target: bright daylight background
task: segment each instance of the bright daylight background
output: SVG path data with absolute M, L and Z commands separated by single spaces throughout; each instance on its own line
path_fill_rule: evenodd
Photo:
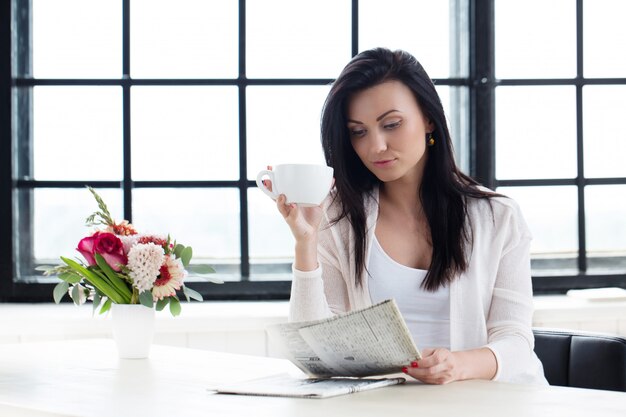
M 238 180 L 238 94 L 236 86 L 138 86 L 131 89 L 132 175 L 135 180 Z M 131 78 L 237 78 L 237 1 L 131 0 Z M 38 87 L 34 88 L 34 175 L 36 180 L 120 180 L 122 175 L 122 87 Z M 302 3 L 288 0 L 247 1 L 247 78 L 335 78 L 350 58 L 350 1 L 326 0 Z M 576 176 L 576 103 L 574 86 L 528 87 L 497 87 L 497 175 L 498 179 L 571 178 Z M 110 0 L 33 0 L 33 69 L 35 78 L 120 78 L 122 69 L 121 5 Z M 573 78 L 576 74 L 575 0 L 496 1 L 496 78 Z M 238 263 L 239 253 L 239 205 L 237 189 L 180 190 L 136 189 L 133 195 L 134 224 L 144 230 L 169 231 L 183 243 L 193 246 L 199 260 Z M 319 140 L 319 116 L 328 86 L 251 86 L 246 89 L 247 106 L 248 176 L 250 180 L 269 163 L 323 161 Z M 360 0 L 359 49 L 377 46 L 405 49 L 416 55 L 433 78 L 465 76 L 456 66 L 450 28 L 452 12 L 448 1 Z M 589 177 L 626 177 L 625 87 L 587 86 L 583 89 L 585 173 Z M 577 256 L 576 187 L 501 188 L 520 203 L 535 237 L 532 248 L 534 256 Z M 77 241 L 87 232 L 82 221 L 96 206 L 85 190 L 42 189 L 35 191 L 34 235 L 36 259 L 54 259 L 60 254 L 72 254 Z M 625 77 L 626 2 L 617 0 L 586 0 L 584 14 L 584 73 L 586 77 Z M 587 238 L 590 255 L 626 253 L 626 186 L 587 186 Z M 292 238 L 271 201 L 255 188 L 249 190 L 250 253 L 253 264 L 291 259 Z M 450 120 L 462 120 L 466 110 L 466 89 L 438 86 Z M 462 122 L 452 123 L 460 162 L 465 166 L 467 133 Z M 122 194 L 116 190 L 100 191 L 117 218 L 122 218 Z M 606 50 L 614 51 L 607 62 Z

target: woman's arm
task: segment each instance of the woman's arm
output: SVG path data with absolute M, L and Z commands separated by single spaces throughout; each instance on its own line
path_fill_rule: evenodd
M 277 201 L 278 208 L 288 224 L 296 241 L 290 302 L 289 321 L 310 321 L 330 317 L 338 313 L 348 311 L 348 300 L 347 291 L 339 263 L 337 259 L 337 249 L 334 242 L 328 219 L 324 214 L 324 208 L 329 202 L 328 198 L 320 207 L 303 208 L 293 205 L 286 205 L 284 196 L 280 196 Z
M 463 351 L 452 352 L 447 349 L 440 348 L 436 349 L 424 349 L 422 352 L 422 359 L 412 363 L 402 370 L 409 375 L 423 382 L 433 384 L 444 384 L 458 380 L 475 379 L 491 379 L 496 375 L 497 369 L 497 362 L 494 354 L 489 348 L 481 348 Z

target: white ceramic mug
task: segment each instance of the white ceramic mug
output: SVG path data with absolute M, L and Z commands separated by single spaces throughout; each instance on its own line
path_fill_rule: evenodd
M 333 169 L 325 165 L 305 164 L 282 164 L 274 166 L 272 170 L 263 170 L 258 173 L 256 181 L 257 186 L 266 194 L 275 200 L 281 193 L 286 196 L 288 204 L 295 203 L 303 207 L 319 206 L 328 193 L 332 185 L 333 175 Z M 272 182 L 272 190 L 270 191 L 261 181 L 267 176 Z

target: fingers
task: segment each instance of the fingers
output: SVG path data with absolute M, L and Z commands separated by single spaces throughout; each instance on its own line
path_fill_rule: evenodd
M 284 218 L 288 218 L 291 214 L 293 210 L 297 209 L 297 206 L 294 204 L 286 204 L 286 195 L 282 194 L 277 198 L 276 203 L 279 211 Z
M 422 352 L 423 356 L 422 359 L 415 361 L 403 368 L 403 372 L 423 382 L 433 384 L 443 384 L 451 382 L 457 379 L 455 376 L 455 365 L 450 351 L 446 349 L 424 349 Z
M 271 192 L 272 190 L 272 182 L 269 180 L 264 180 L 266 179 L 262 180 L 263 185 Z

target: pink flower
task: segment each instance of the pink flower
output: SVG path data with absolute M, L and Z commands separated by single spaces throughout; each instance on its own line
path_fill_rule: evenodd
M 85 258 L 89 265 L 96 265 L 95 256 L 96 253 L 100 254 L 111 268 L 116 271 L 120 271 L 120 265 L 127 265 L 127 258 L 124 252 L 122 243 L 120 239 L 112 233 L 101 232 L 97 232 L 90 236 L 82 239 L 79 243 L 77 249 Z
M 164 262 L 160 268 L 160 274 L 154 283 L 152 291 L 154 301 L 163 299 L 164 297 L 173 296 L 176 294 L 176 290 L 180 290 L 187 273 L 184 269 L 182 262 L 170 255 L 167 255 Z

